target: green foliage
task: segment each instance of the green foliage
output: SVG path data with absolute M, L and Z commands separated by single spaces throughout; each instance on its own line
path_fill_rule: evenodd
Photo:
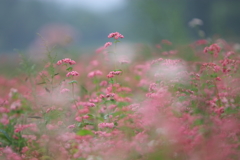
M 80 131 L 76 132 L 76 134 L 81 136 L 90 135 L 94 135 L 92 131 L 90 130 L 78 130 Z

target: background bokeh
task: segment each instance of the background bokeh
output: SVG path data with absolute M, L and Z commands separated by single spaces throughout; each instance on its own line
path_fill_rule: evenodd
M 167 39 L 174 43 L 187 44 L 193 40 L 201 38 L 197 33 L 196 28 L 192 28 L 187 24 L 194 18 L 198 18 L 203 21 L 203 25 L 199 26 L 201 30 L 205 32 L 205 38 L 212 37 L 219 37 L 238 42 L 240 31 L 240 12 L 239 8 L 240 4 L 240 0 L 200 0 L 180 0 L 182 1 L 172 0 L 104 0 L 100 2 L 93 0 L 14 0 L 0 0 L 0 54 L 13 54 L 19 51 L 24 52 L 39 52 L 44 40 L 48 44 L 54 44 L 75 50 L 77 50 L 81 53 L 85 53 L 86 50 L 93 50 L 104 44 L 107 40 L 107 35 L 111 32 L 117 31 L 125 35 L 125 42 L 156 44 L 163 39 Z

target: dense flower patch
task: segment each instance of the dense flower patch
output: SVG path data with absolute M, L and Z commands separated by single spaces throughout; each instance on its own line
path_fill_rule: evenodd
M 174 47 L 170 41 L 164 40 L 154 48 L 150 49 L 151 57 L 141 54 L 141 46 L 135 47 L 136 53 L 134 60 L 127 56 L 123 57 L 119 56 L 120 40 L 125 37 L 117 31 L 108 35 L 109 38 L 113 38 L 113 42 L 108 42 L 97 50 L 89 62 L 67 58 L 60 60 L 49 51 L 48 56 L 48 62 L 43 69 L 37 72 L 34 68 L 25 64 L 26 73 L 15 79 L 9 80 L 1 76 L 0 81 L 2 88 L 0 92 L 0 151 L 1 159 L 14 160 L 114 160 L 187 160 L 226 160 L 231 159 L 236 160 L 240 159 L 240 115 L 239 111 L 240 97 L 239 73 L 240 59 L 239 52 L 234 47 L 223 40 L 210 41 L 200 40 L 190 45 L 187 52 Z M 195 57 L 194 61 L 183 60 L 186 54 Z

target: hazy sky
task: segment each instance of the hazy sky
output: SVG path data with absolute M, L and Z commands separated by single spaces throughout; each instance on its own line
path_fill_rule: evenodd
M 105 12 L 113 10 L 119 8 L 123 7 L 125 4 L 125 0 L 54 0 L 54 1 L 62 3 L 65 5 L 75 6 L 75 7 L 77 6 L 89 9 L 89 10 L 99 12 Z

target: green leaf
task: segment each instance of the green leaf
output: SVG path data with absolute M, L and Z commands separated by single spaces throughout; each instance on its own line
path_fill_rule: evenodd
M 73 68 L 71 67 L 69 67 L 65 70 L 70 71 L 72 71 Z
M 73 84 L 76 83 L 77 85 L 77 81 L 75 80 L 73 80 L 69 82 L 69 84 Z
M 215 85 L 209 85 L 208 88 L 216 87 L 215 86 Z
M 198 92 L 198 88 L 192 88 L 191 90 L 195 92 Z
M 111 78 L 110 77 L 109 84 L 114 84 L 114 80 Z
M 11 142 L 12 141 L 8 134 L 7 133 L 7 132 L 1 129 L 0 128 L 0 133 L 1 133 L 6 137 L 9 142 Z
M 37 85 L 45 84 L 47 82 L 39 82 L 41 83 L 37 83 Z
M 89 116 L 89 119 L 94 119 L 94 115 L 90 114 L 86 114 Z
M 179 97 L 178 98 L 180 102 L 181 102 L 185 100 L 186 100 L 186 96 L 181 96 Z
M 202 119 L 196 119 L 193 123 L 194 126 L 196 126 L 204 124 L 204 120 Z
M 81 136 L 90 135 L 94 135 L 94 133 L 90 130 L 79 130 L 76 134 Z
M 106 114 L 105 116 L 104 114 L 104 118 L 105 120 L 108 119 L 109 115 L 110 114 Z
M 210 75 L 211 78 L 215 78 L 218 77 L 217 73 L 214 73 Z

